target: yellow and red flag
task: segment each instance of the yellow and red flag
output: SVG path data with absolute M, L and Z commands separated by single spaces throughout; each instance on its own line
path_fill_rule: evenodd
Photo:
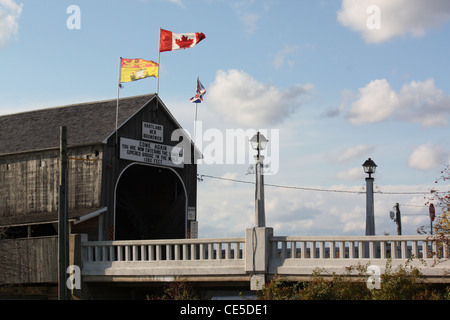
M 156 62 L 148 60 L 140 59 L 127 59 L 121 58 L 121 71 L 120 82 L 128 82 L 143 79 L 149 77 L 154 77 L 158 78 L 158 70 L 159 66 Z

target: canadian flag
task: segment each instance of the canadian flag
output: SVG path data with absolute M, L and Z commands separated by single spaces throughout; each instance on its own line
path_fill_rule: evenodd
M 160 31 L 160 52 L 170 51 L 189 48 L 193 47 L 202 40 L 205 39 L 205 35 L 202 33 L 188 33 L 178 34 L 162 29 Z

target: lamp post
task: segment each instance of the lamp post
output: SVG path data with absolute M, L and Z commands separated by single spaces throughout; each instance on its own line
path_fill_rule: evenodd
M 259 153 L 266 148 L 268 141 L 259 131 L 250 140 L 251 145 L 254 150 L 257 150 L 257 154 L 254 158 L 255 160 L 255 173 L 256 177 L 255 194 L 255 227 L 265 227 L 265 219 L 264 196 L 264 190 L 263 167 L 263 163 L 264 157 Z
M 375 173 L 377 166 L 371 158 L 370 158 L 363 163 L 364 172 L 370 175 L 366 179 L 366 214 L 366 235 L 375 235 L 374 207 L 373 186 L 373 182 L 374 180 L 371 175 Z

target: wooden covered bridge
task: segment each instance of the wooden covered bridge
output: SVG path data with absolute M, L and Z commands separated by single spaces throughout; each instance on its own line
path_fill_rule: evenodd
M 68 161 L 68 185 L 67 202 L 70 234 L 69 265 L 77 267 L 65 276 L 80 285 L 71 287 L 73 296 L 84 299 L 143 298 L 153 287 L 176 280 L 186 280 L 210 293 L 219 288 L 221 292 L 256 290 L 277 274 L 293 279 L 308 279 L 318 267 L 327 272 L 341 274 L 350 266 L 359 264 L 375 266 L 382 273 L 389 258 L 393 265 L 412 261 L 431 282 L 449 283 L 448 247 L 424 236 L 314 237 L 287 237 L 275 235 L 272 228 L 255 228 L 244 230 L 242 238 L 197 239 L 196 201 L 197 197 L 197 171 L 196 160 L 200 155 L 169 110 L 157 95 L 151 94 L 116 100 L 101 101 L 0 116 L 0 288 L 0 297 L 56 298 L 58 283 L 58 250 L 59 158 L 60 126 L 67 127 Z M 439 248 L 442 255 L 437 257 L 432 254 Z

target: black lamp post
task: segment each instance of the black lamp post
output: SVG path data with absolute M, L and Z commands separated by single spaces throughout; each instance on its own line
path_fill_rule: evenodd
M 377 165 L 375 163 L 371 158 L 365 161 L 363 165 L 364 171 L 366 173 L 369 175 L 366 179 L 366 235 L 375 235 L 374 207 L 373 184 L 374 180 L 371 175 L 375 173 Z

